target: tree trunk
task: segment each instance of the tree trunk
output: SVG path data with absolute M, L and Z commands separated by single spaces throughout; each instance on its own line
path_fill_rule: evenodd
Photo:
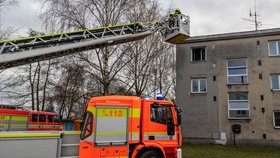
M 44 83 L 43 92 L 42 105 L 42 109 L 40 110 L 44 111 L 45 109 L 46 94 L 46 90 L 49 77 L 49 73 L 51 65 L 50 59 L 48 62 L 48 66 L 46 74 L 46 78 Z
M 109 84 L 110 86 L 109 79 L 109 56 L 110 52 L 108 51 L 108 47 L 106 47 L 104 48 L 103 59 L 103 76 L 104 82 L 103 86 L 104 96 L 109 95 Z
M 35 106 L 34 93 L 34 87 L 32 79 L 32 64 L 29 64 L 30 68 L 29 66 L 29 80 L 30 84 L 31 96 L 32 110 L 35 110 Z
M 39 96 L 40 90 L 40 82 L 41 68 L 40 62 L 38 62 L 38 69 L 37 82 L 36 89 L 36 93 L 37 105 L 36 103 L 37 107 L 37 111 L 40 111 L 40 100 Z

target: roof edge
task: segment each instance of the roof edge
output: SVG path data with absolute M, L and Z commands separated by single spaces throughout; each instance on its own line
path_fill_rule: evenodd
M 247 38 L 264 36 L 275 35 L 280 35 L 280 28 L 275 28 L 271 29 L 267 29 L 254 31 L 249 31 L 237 32 L 220 34 L 206 35 L 198 36 L 194 36 L 189 38 L 180 44 L 194 43 L 201 42 L 213 41 L 222 40 L 238 39 L 243 38 Z

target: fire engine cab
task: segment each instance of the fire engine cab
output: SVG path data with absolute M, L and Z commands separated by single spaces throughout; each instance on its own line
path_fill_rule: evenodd
M 81 130 L 81 137 L 79 153 L 79 158 L 111 158 L 115 157 L 122 158 L 174 158 L 181 157 L 181 148 L 182 141 L 180 128 L 181 118 L 181 110 L 170 101 L 158 100 L 142 99 L 138 97 L 128 96 L 105 96 L 103 97 L 96 97 L 91 99 L 87 107 L 84 119 L 84 124 Z
M 62 124 L 60 120 L 60 115 L 52 112 L 44 112 L 34 111 L 14 110 L 0 109 L 0 131 L 33 131 L 52 130 L 61 131 L 62 129 Z

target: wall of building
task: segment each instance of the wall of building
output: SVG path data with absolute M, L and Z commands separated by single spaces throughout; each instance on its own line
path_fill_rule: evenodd
M 219 108 L 222 113 L 219 113 L 220 127 L 220 131 L 226 132 L 228 140 L 232 140 L 233 136 L 231 129 L 232 124 L 241 124 L 241 133 L 236 135 L 236 139 L 244 140 L 239 143 L 247 143 L 259 141 L 263 141 L 276 140 L 280 139 L 280 131 L 273 128 L 273 110 L 277 109 L 280 102 L 278 95 L 271 91 L 270 82 L 270 74 L 275 73 L 280 73 L 278 62 L 280 61 L 278 57 L 268 57 L 268 40 L 279 39 L 280 36 L 267 36 L 269 37 L 248 38 L 223 41 L 216 44 L 216 53 L 220 54 L 217 59 L 224 62 L 219 62 L 218 66 L 220 74 L 218 79 L 219 85 Z M 228 115 L 227 100 L 228 102 L 227 93 L 229 92 L 248 92 L 250 111 L 250 119 L 246 120 L 228 120 Z M 249 82 L 248 85 L 228 85 L 226 80 L 227 76 L 226 60 L 229 58 L 240 58 L 245 56 L 247 59 L 248 78 Z M 266 135 L 266 139 L 263 139 L 264 135 Z M 261 96 L 262 95 L 264 96 L 262 101 Z M 259 60 L 262 63 L 259 65 Z M 261 75 L 262 79 L 258 76 Z M 264 108 L 264 113 L 262 109 L 262 108 Z
M 218 127 L 218 106 L 217 102 L 213 100 L 214 96 L 217 96 L 217 82 L 213 81 L 213 75 L 217 74 L 216 63 L 216 59 L 211 57 L 217 55 L 210 49 L 211 45 L 207 44 L 203 44 L 207 49 L 207 62 L 195 62 L 195 63 L 191 61 L 191 47 L 202 46 L 199 44 L 193 44 L 189 45 L 177 45 L 176 76 L 176 103 L 183 108 L 183 122 L 182 126 L 183 136 L 184 141 L 190 142 L 194 139 L 194 143 L 199 142 L 213 142 L 213 138 L 216 133 L 219 132 Z M 191 78 L 207 78 L 207 93 L 195 94 L 191 92 Z
M 280 35 L 271 35 L 269 36 L 259 36 L 248 38 L 241 37 L 233 39 L 229 39 L 193 42 L 177 45 L 177 61 L 176 70 L 177 74 L 176 87 L 176 103 L 182 107 L 184 111 L 184 120 L 182 125 L 184 142 L 204 143 L 213 142 L 217 139 L 217 133 L 226 132 L 227 144 L 232 144 L 233 134 L 230 127 L 234 124 L 241 124 L 241 133 L 236 135 L 237 143 L 242 144 L 250 143 L 251 144 L 280 145 L 280 133 L 280 129 L 275 129 L 273 125 L 273 110 L 280 110 L 280 92 L 271 91 L 270 78 L 270 74 L 280 73 L 280 57 L 269 57 L 268 52 L 268 40 L 280 40 Z M 228 92 L 248 92 L 250 111 L 250 115 L 249 119 L 244 119 L 234 120 L 228 118 Z M 244 85 L 227 85 L 227 68 L 226 61 L 231 58 L 247 58 L 248 84 Z M 191 94 L 191 78 L 207 77 L 207 94 Z M 207 62 L 191 62 L 191 54 L 192 48 L 206 46 L 207 58 Z M 215 96 L 217 97 L 217 102 L 212 98 Z M 213 81 L 213 76 L 216 76 L 216 81 Z M 262 94 L 263 100 L 261 98 Z

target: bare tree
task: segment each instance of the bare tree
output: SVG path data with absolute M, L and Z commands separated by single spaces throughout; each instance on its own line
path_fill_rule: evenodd
M 133 0 L 80 0 L 74 1 L 66 0 L 62 1 L 52 0 L 44 0 L 46 6 L 48 6 L 44 13 L 41 16 L 43 17 L 45 26 L 47 27 L 51 25 L 53 26 L 57 26 L 57 28 L 52 28 L 56 30 L 83 29 L 91 27 L 105 26 L 114 25 L 124 22 L 126 18 L 126 14 L 130 6 L 136 2 Z M 128 62 L 123 59 L 125 54 L 124 49 L 121 50 L 119 46 L 111 46 L 81 54 L 81 60 L 87 64 L 86 72 L 90 74 L 99 81 L 102 85 L 102 95 L 106 95 L 110 94 L 110 87 L 112 82 L 116 77 L 117 75 Z M 90 19 L 91 21 L 85 20 Z
M 151 65 L 154 61 L 155 55 L 161 51 L 169 51 L 161 49 L 168 48 L 161 46 L 165 44 L 159 39 L 158 35 L 145 40 L 119 46 L 113 46 L 86 52 L 80 54 L 80 62 L 86 65 L 85 72 L 98 81 L 102 86 L 101 95 L 115 94 L 117 88 L 111 85 L 116 85 L 116 81 L 122 82 L 117 84 L 128 92 L 133 88 L 135 91 L 136 95 L 140 96 L 146 89 L 147 85 L 151 82 L 153 71 L 151 71 Z M 78 0 L 74 1 L 66 0 L 62 1 L 52 0 L 44 0 L 44 5 L 46 8 L 41 16 L 46 27 L 51 26 L 51 30 L 61 31 L 75 29 L 83 29 L 91 27 L 106 26 L 113 25 L 127 21 L 131 22 L 138 21 L 146 22 L 147 21 L 153 21 L 160 18 L 160 8 L 157 0 Z M 128 72 L 123 72 L 124 66 Z M 162 77 L 162 75 L 156 75 L 156 77 Z M 157 74 L 163 74 L 162 71 Z M 130 75 L 128 78 L 124 75 Z M 158 85 L 154 85 L 153 87 L 158 87 Z M 164 85 L 162 82 L 160 85 Z
M 85 102 L 89 101 L 85 98 L 87 97 L 84 90 L 85 88 L 86 74 L 85 76 L 84 69 L 85 67 L 81 65 L 71 64 L 67 64 L 63 65 L 64 69 L 62 73 L 60 78 L 55 86 L 53 99 L 57 102 L 59 107 L 60 107 L 60 114 L 66 118 L 70 118 L 73 115 L 77 115 L 83 113 L 83 108 L 85 104 Z
M 174 93 L 176 75 L 175 70 L 175 64 L 176 62 L 175 57 L 176 55 L 173 46 L 166 44 L 165 45 L 161 45 L 164 47 L 161 52 L 156 58 L 153 63 L 153 67 L 152 74 L 151 73 L 152 79 L 151 77 L 152 82 L 149 83 L 149 88 L 148 90 L 150 94 L 154 94 L 155 95 L 159 92 L 163 93 L 165 99 L 167 99 L 174 100 L 175 96 L 175 91 Z
M 44 111 L 46 107 L 47 107 L 46 102 L 48 102 L 49 97 L 50 85 L 51 66 L 55 64 L 49 60 L 47 61 L 38 62 L 36 63 L 27 65 L 16 68 L 10 69 L 9 72 L 12 70 L 12 71 L 16 71 L 16 73 L 7 73 L 5 77 L 14 76 L 13 79 L 6 82 L 3 82 L 3 87 L 2 89 L 6 92 L 9 97 L 6 98 L 10 100 L 13 99 L 18 101 L 18 104 L 25 104 L 27 103 L 31 105 L 32 110 Z M 38 32 L 31 29 L 29 31 L 29 35 L 32 36 L 43 34 Z M 14 90 L 17 92 L 19 93 L 15 93 Z
M 1 18 L 0 21 L 0 40 L 5 39 L 6 39 L 15 32 L 17 31 L 17 30 L 11 27 L 3 27 L 1 24 Z M 3 13 L 12 6 L 14 6 L 18 4 L 18 1 L 16 0 L 0 0 L 0 16 Z
M 151 82 L 151 75 L 150 75 L 153 68 L 152 62 L 153 63 L 156 57 L 160 52 L 162 50 L 158 47 L 158 40 L 159 36 L 153 36 L 151 37 L 146 39 L 140 42 L 139 42 L 134 46 L 127 52 L 127 57 L 132 60 L 131 61 L 126 67 L 126 75 L 127 79 L 126 82 L 131 84 L 137 96 L 142 96 L 143 93 L 146 89 L 149 82 Z
M 18 0 L 0 0 L 0 13 L 5 11 L 5 9 L 8 9 L 10 7 L 18 4 Z
M 54 64 L 50 61 L 43 61 L 45 62 L 40 62 L 31 64 L 17 68 L 17 76 L 14 80 L 13 82 L 16 83 L 22 80 L 22 84 L 15 88 L 21 93 L 19 95 L 15 95 L 10 98 L 19 99 L 19 104 L 25 104 L 27 103 L 31 105 L 32 110 L 44 111 L 48 105 L 45 103 L 49 101 L 48 100 L 50 95 L 51 88 L 51 83 L 50 76 L 53 75 L 54 77 L 53 71 L 51 75 L 51 66 Z M 26 98 L 23 100 L 21 99 Z
M 17 31 L 19 30 L 17 29 L 12 28 L 14 27 L 2 27 L 1 23 L 0 26 L 0 40 L 8 39 L 9 37 Z
M 10 92 L 11 89 L 7 90 L 7 88 L 17 85 L 13 83 L 8 82 L 14 78 L 14 76 L 3 73 L 4 71 L 5 70 L 0 70 L 1 77 L 0 78 L 0 96 L 10 97 L 9 96 L 8 91 Z M 0 40 L 6 39 L 12 35 L 13 33 L 17 31 L 11 27 L 3 27 L 1 23 L 1 19 L 0 20 Z M 0 18 L 1 18 L 1 14 L 12 6 L 16 5 L 19 2 L 16 0 L 0 0 Z M 15 93 L 17 92 L 15 91 L 14 91 Z
M 126 75 L 127 79 L 125 82 L 130 84 L 133 88 L 137 96 L 141 96 L 145 94 L 142 93 L 152 95 L 159 91 L 163 92 L 165 97 L 169 98 L 170 95 L 175 83 L 175 66 L 174 53 L 171 46 L 163 42 L 162 38 L 157 34 L 149 37 L 144 40 L 139 42 L 129 50 L 127 56 L 132 60 L 126 67 Z M 130 11 L 129 17 L 130 21 L 154 21 L 162 18 L 160 15 L 160 7 L 157 0 L 140 0 Z

